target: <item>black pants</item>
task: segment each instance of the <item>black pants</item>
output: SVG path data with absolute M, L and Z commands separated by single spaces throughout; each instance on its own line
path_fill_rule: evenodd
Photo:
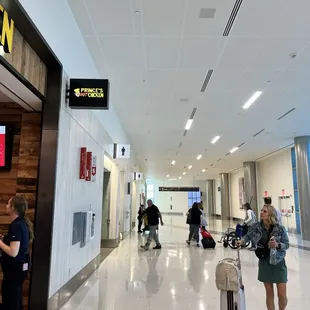
M 2 265 L 3 276 L 2 287 L 2 309 L 9 310 L 23 310 L 23 284 L 26 278 L 26 272 L 22 272 L 22 266 L 18 264 L 13 266 L 8 266 Z
M 143 222 L 142 217 L 140 217 L 142 218 L 138 217 L 138 223 L 139 221 L 138 227 L 138 231 L 141 231 L 142 226 Z

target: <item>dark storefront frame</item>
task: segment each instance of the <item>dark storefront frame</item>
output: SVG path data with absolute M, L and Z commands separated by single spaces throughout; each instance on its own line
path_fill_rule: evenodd
M 47 87 L 46 96 L 44 96 L 34 87 L 2 57 L 0 57 L 0 63 L 21 82 L 43 101 L 42 119 L 42 133 L 40 159 L 38 175 L 38 183 L 37 198 L 35 212 L 35 239 L 32 254 L 33 263 L 30 284 L 29 309 L 34 310 L 42 310 L 48 308 L 48 303 L 50 268 L 51 260 L 54 206 L 54 198 L 56 178 L 57 149 L 58 133 L 59 113 L 61 101 L 62 79 L 62 65 L 48 45 L 21 5 L 18 0 L 0 0 L 0 4 L 3 6 L 15 23 L 16 28 L 47 67 Z

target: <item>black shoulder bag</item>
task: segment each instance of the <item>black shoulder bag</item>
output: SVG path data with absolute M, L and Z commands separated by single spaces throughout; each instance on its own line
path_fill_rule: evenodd
M 268 246 L 268 243 L 270 239 L 270 236 L 273 230 L 273 225 L 268 232 L 267 246 L 266 244 L 264 247 L 258 248 L 255 250 L 255 255 L 256 253 L 257 258 L 262 259 L 266 259 L 270 254 L 270 250 Z

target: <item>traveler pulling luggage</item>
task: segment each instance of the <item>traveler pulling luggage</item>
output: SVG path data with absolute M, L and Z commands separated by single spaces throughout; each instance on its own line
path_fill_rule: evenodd
M 218 290 L 220 290 L 220 310 L 246 310 L 244 287 L 242 282 L 241 265 L 240 254 L 240 250 L 238 247 L 237 251 L 238 255 L 237 259 L 226 258 L 219 262 L 216 268 L 216 285 Z
M 201 231 L 202 238 L 201 242 L 203 246 L 204 249 L 211 248 L 215 249 L 216 243 L 213 238 L 211 234 L 204 228 L 202 226 L 200 233 Z

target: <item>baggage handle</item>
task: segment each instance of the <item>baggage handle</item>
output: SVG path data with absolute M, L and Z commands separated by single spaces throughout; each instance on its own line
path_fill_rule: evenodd
M 237 255 L 238 267 L 240 271 L 240 287 L 243 291 L 244 289 L 244 287 L 242 279 L 241 263 L 240 252 L 241 247 L 237 247 Z

